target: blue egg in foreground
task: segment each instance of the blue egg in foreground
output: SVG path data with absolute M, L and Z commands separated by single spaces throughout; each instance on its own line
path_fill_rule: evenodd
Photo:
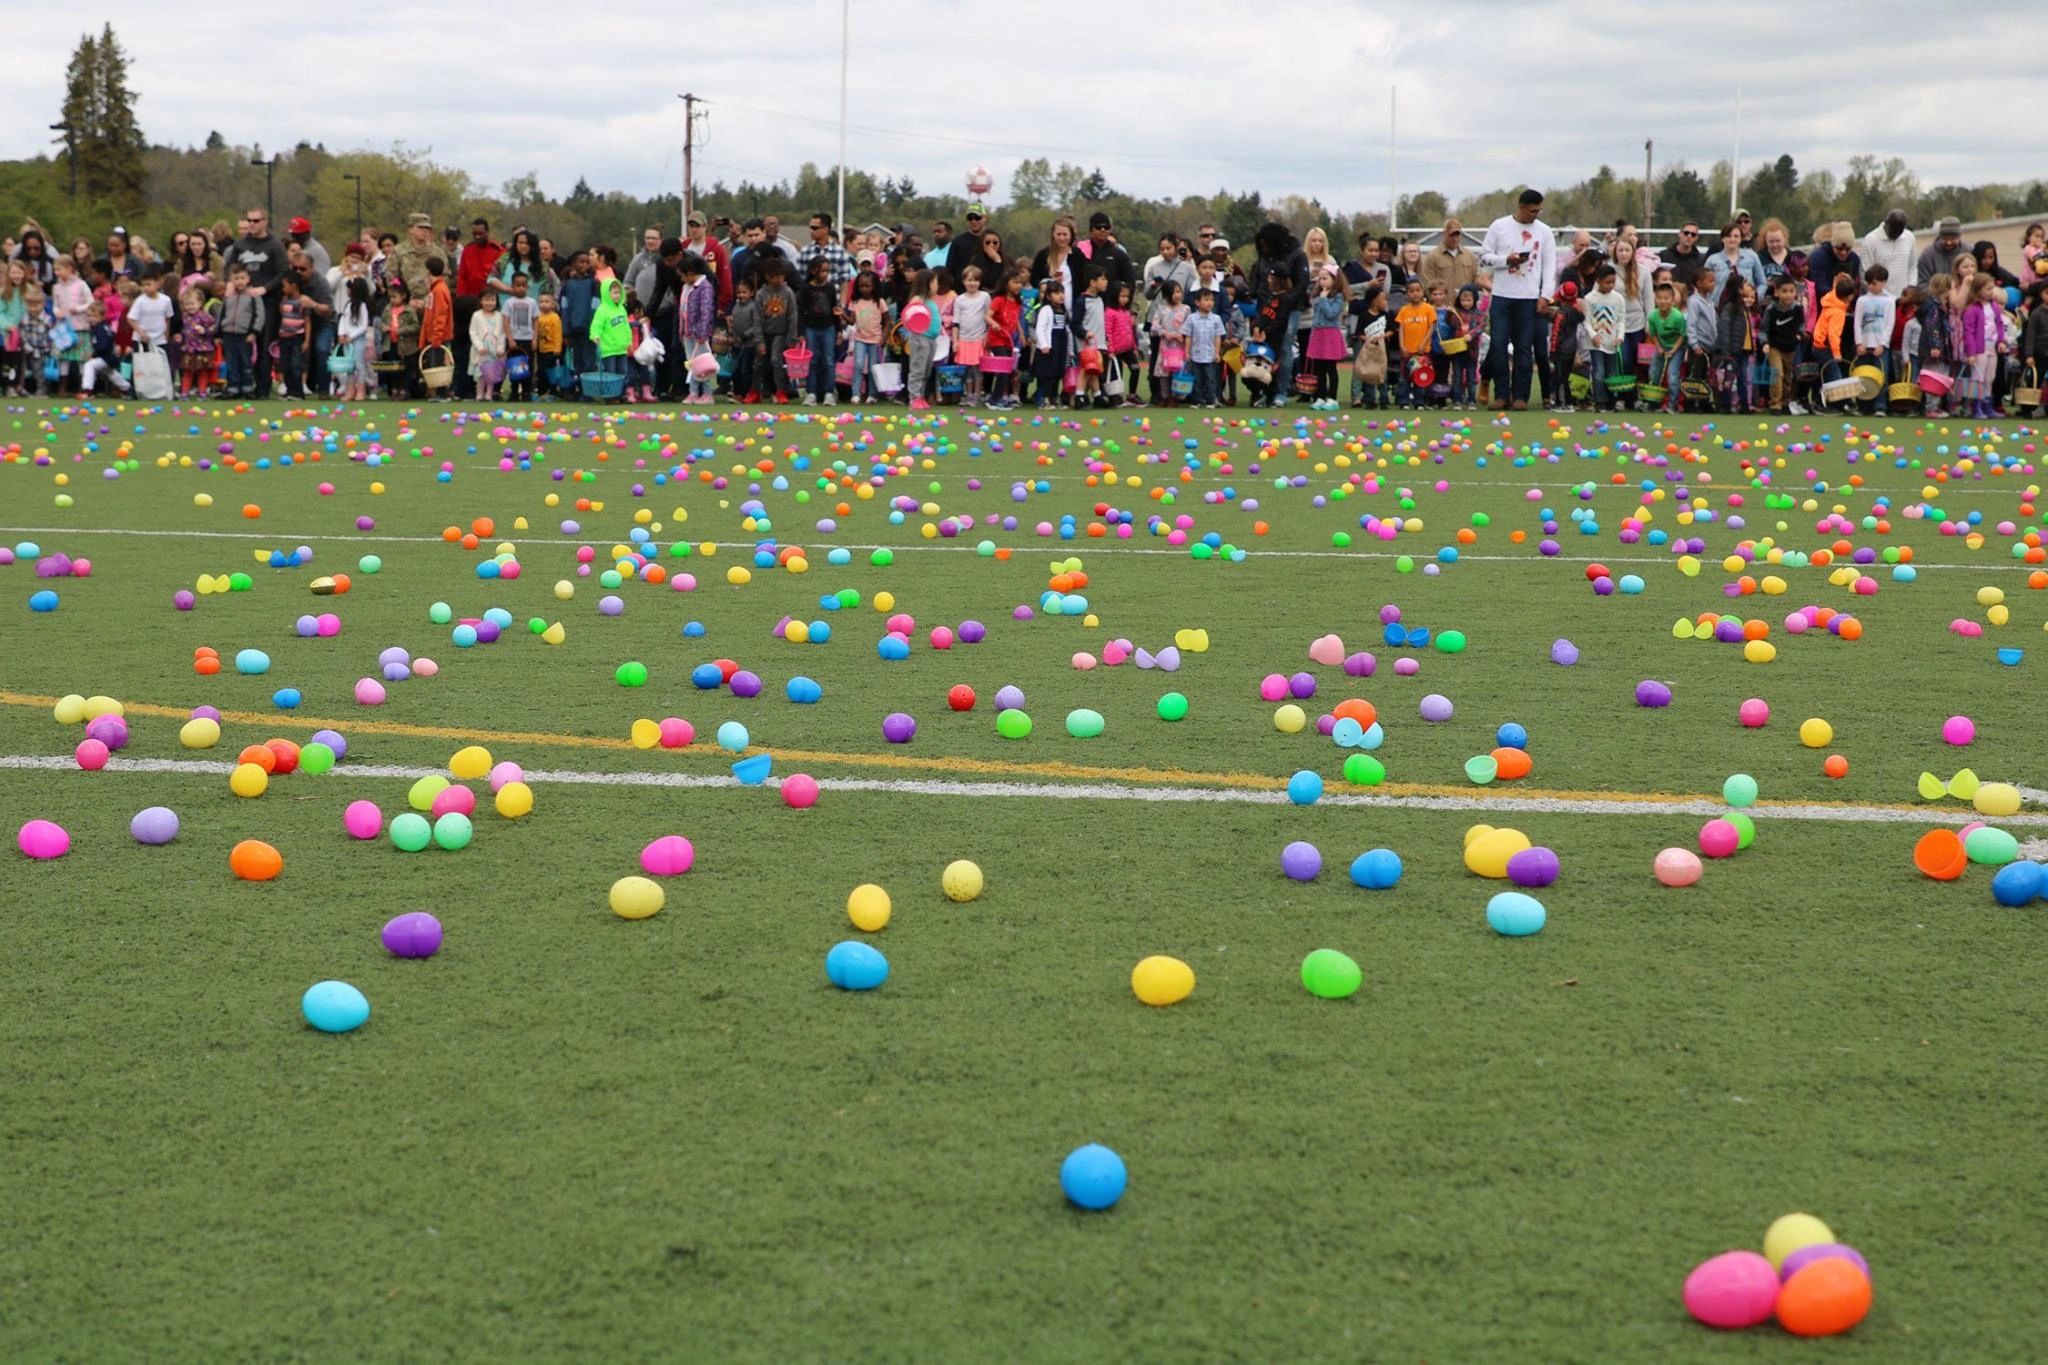
M 731 765 L 732 774 L 743 786 L 757 786 L 763 784 L 772 773 L 773 754 L 761 753 L 742 758 Z
M 857 991 L 871 990 L 885 982 L 890 971 L 887 959 L 880 951 L 863 942 L 848 940 L 836 944 L 827 954 L 825 965 L 828 978 L 832 984 L 844 990 Z
M 1351 864 L 1350 877 L 1355 885 L 1368 889 L 1390 889 L 1398 883 L 1404 870 L 1401 858 L 1390 849 L 1380 848 L 1361 853 Z
M 1486 915 L 1489 926 L 1502 936 L 1526 936 L 1534 934 L 1544 927 L 1547 916 L 1544 906 L 1533 897 L 1519 892 L 1501 892 L 1492 897 L 1487 906 Z
M 330 980 L 317 983 L 305 992 L 301 1002 L 302 1014 L 310 1025 L 324 1032 L 341 1033 L 352 1031 L 367 1021 L 371 1011 L 367 998 L 356 988 L 344 982 Z
M 1515 722 L 1507 722 L 1498 727 L 1495 738 L 1497 747 L 1526 749 L 1528 737 L 1525 727 Z
M 2048 871 L 2039 862 L 2025 861 L 2014 861 L 2000 868 L 1993 876 L 1991 889 L 1996 903 L 2002 906 L 2013 907 L 2028 905 L 2048 888 Z
M 1127 1171 L 1120 1155 L 1105 1146 L 1091 1143 L 1076 1149 L 1065 1158 L 1060 1169 L 1060 1182 L 1063 1193 L 1075 1206 L 1090 1210 L 1102 1210 L 1114 1206 L 1123 1195 L 1127 1182 Z
M 694 667 L 689 678 L 698 690 L 711 690 L 722 686 L 724 680 L 722 672 L 716 663 L 703 663 Z
M 59 604 L 59 595 L 54 591 L 45 589 L 33 593 L 29 599 L 29 606 L 35 613 L 47 613 L 55 611 Z
M 799 704 L 814 704 L 822 697 L 822 686 L 810 678 L 802 675 L 792 676 L 786 685 L 786 695 L 791 702 Z

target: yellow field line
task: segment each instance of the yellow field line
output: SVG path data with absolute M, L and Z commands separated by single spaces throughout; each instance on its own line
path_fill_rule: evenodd
M 773 747 L 772 752 L 783 762 L 811 765 L 835 765 L 999 777 L 1049 777 L 1079 780 L 1263 790 L 1285 789 L 1287 778 L 1243 772 L 1206 772 L 1176 768 L 1094 766 L 1055 760 L 1031 761 L 995 760 L 961 756 L 834 752 Z M 271 729 L 332 729 L 341 732 L 494 744 L 638 751 L 626 738 L 423 725 L 365 717 L 343 719 L 303 716 L 293 713 L 221 710 L 221 720 Z M 1719 800 L 1716 796 L 1659 792 L 1547 789 L 1510 784 L 1488 788 L 1466 785 L 1388 782 L 1374 789 L 1389 795 L 1483 799 L 1492 794 L 1503 798 L 1654 803 Z M 122 702 L 129 715 L 185 720 L 191 710 L 152 703 Z M 60 698 L 0 690 L 0 705 L 52 709 Z M 1787 804 L 1862 809 L 1914 810 L 1915 805 L 1801 800 Z M 711 744 L 697 744 L 667 752 L 702 756 L 717 752 Z M 771 752 L 758 745 L 751 752 Z

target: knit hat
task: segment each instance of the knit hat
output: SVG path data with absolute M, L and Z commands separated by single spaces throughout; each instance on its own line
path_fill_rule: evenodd
M 1852 225 L 1846 221 L 1835 222 L 1831 231 L 1830 238 L 1834 245 L 1845 247 L 1853 245 L 1855 238 Z
M 1960 236 L 1961 225 L 1958 218 L 1951 216 L 1944 216 L 1938 222 L 1936 235 L 1940 237 L 1951 236 Z

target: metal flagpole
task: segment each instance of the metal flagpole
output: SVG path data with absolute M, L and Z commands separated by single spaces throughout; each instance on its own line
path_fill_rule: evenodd
M 842 0 L 842 30 L 839 147 L 837 185 L 837 206 L 835 220 L 835 233 L 843 236 L 845 229 L 845 187 L 847 144 L 848 68 L 850 37 L 850 0 Z
M 1736 95 L 1734 130 L 1734 144 L 1731 165 L 1730 202 L 1730 219 L 1733 219 L 1739 205 L 1738 201 L 1740 174 L 1741 121 L 1742 105 L 1742 87 L 1738 85 Z
M 1398 167 L 1397 144 L 1397 110 L 1398 88 L 1390 85 L 1389 166 L 1390 190 L 1389 231 L 1394 232 L 1398 227 Z

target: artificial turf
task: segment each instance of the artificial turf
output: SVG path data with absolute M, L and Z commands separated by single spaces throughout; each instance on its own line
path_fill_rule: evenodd
M 1870 1258 L 1877 1306 L 1838 1350 L 1872 1361 L 2022 1359 L 2039 1252 L 2040 912 L 1993 906 L 1984 870 L 1938 885 L 1912 871 L 1913 824 L 1771 820 L 1770 799 L 1907 805 L 1922 769 L 2033 781 L 2045 755 L 2028 700 L 2047 603 L 1997 523 L 2032 527 L 2033 431 L 1830 418 L 1612 423 L 1426 415 L 1390 432 L 1359 414 L 1118 414 L 1067 424 L 878 412 L 763 422 L 564 410 L 468 419 L 447 408 L 258 409 L 13 408 L 0 417 L 0 543 L 91 557 L 92 576 L 40 583 L 26 560 L 0 570 L 0 689 L 242 713 L 212 753 L 182 750 L 177 719 L 132 709 L 129 758 L 211 759 L 330 720 L 350 739 L 341 769 L 238 800 L 220 774 L 9 770 L 4 824 L 56 819 L 76 841 L 61 861 L 0 860 L 0 1118 L 12 1236 L 0 1242 L 0 1352 L 11 1358 L 1738 1360 L 1809 1353 L 1775 1328 L 1716 1335 L 1686 1319 L 1677 1288 L 1691 1265 L 1807 1208 Z M 1304 767 L 1347 792 L 1330 740 L 1276 730 L 1261 676 L 1314 673 L 1310 718 L 1355 695 L 1379 707 L 1390 793 L 1518 794 L 1463 778 L 1504 720 L 1526 725 L 1542 791 L 1712 796 L 1735 770 L 1761 781 L 1757 844 L 1678 892 L 1648 875 L 1657 848 L 1691 842 L 1702 817 L 1075 799 L 956 790 L 830 790 L 806 812 L 761 789 L 538 782 L 535 814 L 507 823 L 482 804 L 469 849 L 408 855 L 342 832 L 349 800 L 403 810 L 409 781 L 353 769 L 444 764 L 463 737 L 392 731 L 535 732 L 565 743 L 484 741 L 530 769 L 719 775 L 718 723 L 740 719 L 785 774 L 933 781 L 1115 781 L 1258 793 Z M 1773 568 L 1790 590 L 1730 600 L 1720 558 L 1752 537 L 1811 552 L 1843 537 L 1815 525 L 1839 503 L 1858 546 L 1911 548 L 1918 577 L 1857 597 L 1821 567 Z M 1459 848 L 1479 820 L 1517 826 L 1564 861 L 1542 934 L 1497 938 Z M 821 968 L 861 881 L 892 891 L 888 984 L 866 995 L 834 991 Z M 651 921 L 612 917 L 604 893 L 664 833 L 690 836 L 698 857 Z M 607 562 L 645 507 L 662 565 L 698 577 L 693 593 L 628 580 L 613 619 L 573 549 Z M 1630 507 L 1676 470 L 1718 518 L 1681 528 L 1667 498 L 1644 529 L 1707 539 L 1697 578 L 1665 547 L 1618 539 Z M 1088 1140 L 1120 1151 L 1132 1184 L 1114 1212 L 1084 1215 L 1059 1197 L 1058 1160 Z M 67 756 L 80 735 L 29 702 L 0 706 L 0 756 Z M 359 985 L 374 1015 L 344 1037 L 306 1029 L 297 997 L 323 977 Z M 1120 636 L 1155 652 L 1192 627 L 1211 636 L 1176 672 L 1072 665 Z M 1770 621 L 1775 663 L 1670 630 L 1704 610 Z M 1011 616 L 1076 556 L 1099 622 Z M 1199 986 L 1168 1010 L 1132 998 L 1130 966 L 1151 952 L 1185 958 Z M 1365 989 L 1335 1004 L 1301 990 L 1300 958 L 1321 946 L 1358 958 Z M 447 946 L 424 963 L 389 958 L 376 930 L 414 908 L 442 917 Z M 429 604 L 505 608 L 518 623 L 499 643 L 457 650 Z M 390 644 L 442 663 L 366 709 L 350 693 Z M 812 483 L 832 462 L 907 458 L 867 502 Z M 1458 655 L 1383 643 L 1382 605 L 1470 642 Z M 1145 525 L 1183 515 L 1247 553 L 1197 561 Z M 692 687 L 691 666 L 724 656 L 763 677 L 759 699 Z M 765 538 L 806 549 L 810 569 L 725 582 Z M 234 881 L 226 849 L 253 836 L 285 854 L 276 883 Z M 1308 643 L 1332 631 L 1379 660 L 1369 679 L 1309 663 Z M 268 651 L 268 675 L 193 674 L 197 646 Z M 918 621 L 908 660 L 880 660 L 879 591 Z M 1376 845 L 1405 859 L 1396 889 L 1361 891 L 1344 868 Z M 691 719 L 690 749 L 631 748 L 633 719 Z M 1033 736 L 999 738 L 991 698 L 1005 682 L 1024 688 Z M 1860 641 L 1781 624 L 1807 602 L 1854 613 Z M 139 846 L 126 821 L 152 803 L 181 813 L 175 844 Z M 989 874 L 980 901 L 946 902 L 938 872 L 965 856 Z M 255 583 L 175 612 L 171 592 L 235 570 Z M 1324 852 L 1316 883 L 1284 880 L 1278 851 L 1298 839 Z M 2011 623 L 1962 636 L 1985 585 L 2007 592 Z M 1641 595 L 1592 595 L 1590 561 L 1645 579 Z M 1098 502 L 1135 513 L 1134 536 L 1088 535 Z M 772 637 L 784 614 L 832 625 L 826 645 Z M 989 638 L 937 651 L 925 632 L 974 618 Z M 500 541 L 517 546 L 518 581 L 476 577 Z M 1361 532 L 1361 513 L 1421 519 L 1391 543 Z M 1101 738 L 1069 739 L 1061 721 L 1078 706 L 1107 717 Z M 1776 448 L 1777 510 L 1742 467 Z M 1489 518 L 1454 562 L 1423 572 L 1477 512 Z M 272 570 L 251 555 L 306 544 L 312 563 Z M 299 639 L 293 622 L 329 610 L 341 636 Z M 1671 682 L 1670 708 L 1634 706 L 1641 678 Z M 1951 713 L 1977 720 L 1968 750 L 1938 740 Z M 884 743 L 884 715 L 916 715 L 912 744 Z M 1091 454 L 1140 486 L 1089 486 Z M 783 699 L 792 674 L 823 685 L 816 706 Z M 1795 737 L 1808 715 L 1835 727 L 1822 751 Z M 1748 696 L 1774 708 L 1760 731 L 1734 721 Z M 493 518 L 474 552 L 439 535 Z M 307 582 L 341 570 L 352 590 L 316 599 Z M 566 626 L 559 648 L 525 633 L 532 616 Z M 1443 725 L 1416 715 L 1432 691 L 1457 707 Z M 1168 689 L 1191 700 L 1178 724 L 1153 712 Z M 1978 511 L 1982 546 L 1939 530 Z M 645 689 L 612 681 L 624 660 L 648 664 Z M 1356 472 L 1381 485 L 1316 507 Z M 375 426 L 390 463 L 354 462 Z M 1538 553 L 1549 507 L 1562 553 Z

